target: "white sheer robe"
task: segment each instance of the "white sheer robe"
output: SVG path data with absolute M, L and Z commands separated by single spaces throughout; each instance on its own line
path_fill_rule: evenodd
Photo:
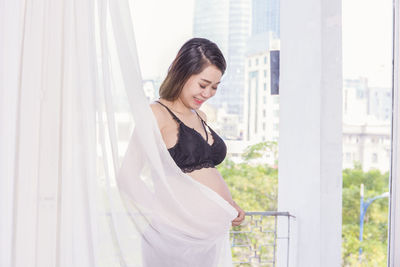
M 215 192 L 181 172 L 167 151 L 143 90 L 141 77 L 129 8 L 126 0 L 10 1 L 0 0 L 0 216 L 0 266 L 38 267 L 133 266 L 231 266 L 229 231 L 231 222 L 237 215 L 237 211 Z M 124 129 L 129 129 L 130 138 L 124 137 Z

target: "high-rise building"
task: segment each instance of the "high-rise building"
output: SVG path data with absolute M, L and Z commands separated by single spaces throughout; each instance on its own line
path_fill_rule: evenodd
M 229 4 L 230 0 L 196 0 L 194 4 L 193 29 L 193 33 L 194 37 L 201 37 L 209 39 L 218 45 L 226 58 L 228 52 L 229 30 Z
M 350 79 L 348 78 L 344 80 L 343 89 L 343 116 L 345 121 L 349 123 L 363 123 L 367 120 L 386 121 L 390 121 L 391 117 L 391 88 L 379 87 L 369 87 L 367 78 L 361 77 Z
M 251 35 L 255 35 L 267 33 L 267 34 L 272 36 L 275 39 L 279 39 L 280 35 L 279 31 L 280 27 L 280 12 L 279 7 L 280 0 L 252 0 L 252 10 Z
M 244 115 L 243 121 L 244 127 L 244 140 L 256 142 L 265 141 L 277 141 L 279 133 L 279 95 L 275 95 L 276 93 L 271 91 L 271 50 L 275 50 L 279 51 L 279 23 L 274 23 L 277 18 L 279 22 L 279 1 L 275 0 L 252 0 L 251 36 L 248 38 L 246 47 L 245 70 L 245 78 Z
M 223 99 L 228 103 L 228 113 L 238 114 L 242 118 L 243 110 L 243 98 L 245 73 L 244 72 L 245 57 L 247 41 L 250 35 L 251 4 L 249 0 L 230 0 L 230 7 L 229 42 L 228 59 L 227 82 L 228 89 Z
M 360 164 L 365 172 L 374 168 L 384 172 L 389 171 L 390 163 L 391 107 L 391 92 L 390 88 L 376 87 L 370 87 L 368 84 L 368 79 L 364 77 L 352 78 L 344 79 L 343 88 L 343 168 L 353 168 L 355 164 Z
M 368 112 L 369 114 L 374 116 L 377 120 L 382 121 L 390 121 L 392 114 L 392 89 L 389 87 L 369 87 Z
M 246 59 L 246 80 L 244 103 L 244 140 L 254 142 L 254 143 L 264 141 L 277 141 L 279 134 L 279 95 L 271 95 L 270 76 L 270 54 L 268 48 L 258 53 L 249 55 Z
M 246 49 L 246 43 L 250 34 L 251 4 L 250 0 L 196 0 L 195 7 L 193 31 L 194 37 L 202 37 L 207 38 L 216 43 L 221 49 L 227 61 L 227 70 L 219 87 L 217 95 L 208 102 L 218 108 L 222 107 L 226 102 L 227 112 L 231 114 L 238 114 L 241 120 L 243 112 L 244 71 L 244 61 Z
M 357 79 L 345 79 L 343 85 L 343 121 L 350 123 L 359 123 L 364 122 L 368 115 L 368 80 L 365 78 L 361 78 Z

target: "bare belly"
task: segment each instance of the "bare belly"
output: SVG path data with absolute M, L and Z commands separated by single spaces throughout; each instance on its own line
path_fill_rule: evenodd
M 225 182 L 222 176 L 219 171 L 215 168 L 202 168 L 202 169 L 194 171 L 186 174 L 213 190 L 217 193 L 223 198 L 227 201 L 232 204 L 233 200 L 226 183 Z

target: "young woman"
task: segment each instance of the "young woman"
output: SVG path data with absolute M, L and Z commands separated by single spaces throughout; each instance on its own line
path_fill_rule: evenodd
M 245 213 L 233 200 L 226 183 L 215 166 L 222 162 L 226 155 L 226 146 L 224 142 L 207 124 L 206 115 L 199 109 L 203 103 L 215 95 L 222 76 L 226 68 L 226 62 L 220 50 L 215 43 L 203 38 L 193 38 L 186 42 L 179 51 L 175 59 L 169 68 L 167 76 L 161 86 L 159 91 L 160 99 L 150 105 L 155 116 L 163 139 L 171 156 L 180 169 L 194 179 L 215 191 L 238 211 L 238 215 L 232 222 L 233 226 L 240 225 L 244 219 Z

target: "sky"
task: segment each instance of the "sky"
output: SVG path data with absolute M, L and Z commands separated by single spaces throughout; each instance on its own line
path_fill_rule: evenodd
M 377 86 L 382 85 L 387 87 L 391 86 L 392 43 L 392 0 L 343 0 L 342 12 L 342 18 L 343 26 L 342 30 L 343 38 L 343 70 L 344 76 L 351 77 L 360 75 L 368 78 L 370 86 Z
M 343 42 L 343 69 L 344 77 L 356 77 L 361 76 L 368 77 L 371 86 L 390 86 L 391 82 L 392 31 L 392 0 L 342 0 Z M 192 37 L 194 0 L 130 0 L 134 26 L 143 78 L 152 78 L 165 75 L 169 65 L 184 42 Z

